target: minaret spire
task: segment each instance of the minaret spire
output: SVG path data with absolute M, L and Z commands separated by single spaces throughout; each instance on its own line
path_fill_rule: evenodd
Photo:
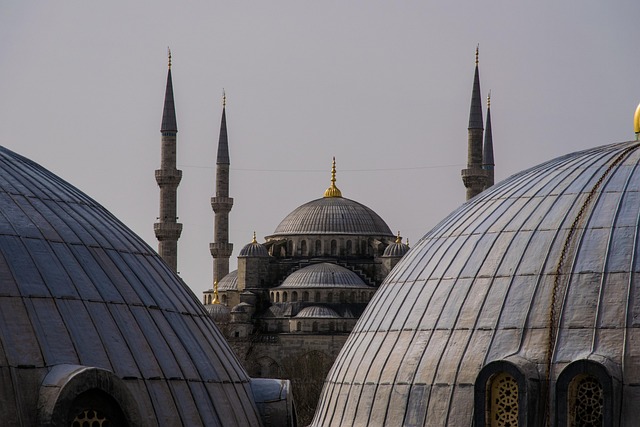
M 474 78 L 470 110 L 468 130 L 468 153 L 467 168 L 462 171 L 462 177 L 464 184 L 467 189 L 467 201 L 485 189 L 486 179 L 486 172 L 482 169 L 483 157 L 483 130 L 482 103 L 479 74 L 479 45 L 476 49 L 476 57 Z
M 226 94 L 223 90 L 223 106 L 217 152 L 216 169 L 216 184 L 215 196 L 211 198 L 211 205 L 214 212 L 214 242 L 210 244 L 210 251 L 213 258 L 213 276 L 218 280 L 224 278 L 229 272 L 229 259 L 232 253 L 233 248 L 233 244 L 229 242 L 229 213 L 233 205 L 233 198 L 229 198 L 229 173 L 230 165 L 226 119 Z
M 181 180 L 182 172 L 176 168 L 177 158 L 176 151 L 177 131 L 177 125 L 172 84 L 171 67 L 171 51 L 168 50 L 168 71 L 161 127 L 161 166 L 155 173 L 156 180 L 160 190 L 160 210 L 158 220 L 154 225 L 154 232 L 159 242 L 158 251 L 160 255 L 174 271 L 177 271 L 177 242 L 182 232 L 182 224 L 177 222 L 177 188 Z
M 484 138 L 483 155 L 483 169 L 487 172 L 487 177 L 485 185 L 485 189 L 486 189 L 494 185 L 494 167 L 495 167 L 492 136 L 490 107 L 491 103 L 491 91 L 487 98 L 487 114 Z
M 325 191 L 324 196 L 325 198 L 338 197 L 342 197 L 342 194 L 335 184 L 336 182 L 336 164 L 335 157 L 333 157 L 332 167 L 331 174 L 331 184 L 329 188 Z

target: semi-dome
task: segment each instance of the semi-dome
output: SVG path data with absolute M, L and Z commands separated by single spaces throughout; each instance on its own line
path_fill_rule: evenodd
M 304 204 L 293 211 L 281 221 L 270 238 L 291 235 L 315 235 L 338 234 L 376 236 L 393 236 L 389 227 L 379 215 L 365 205 L 343 197 L 324 197 Z
M 302 309 L 298 313 L 295 317 L 298 318 L 341 318 L 333 309 L 325 306 L 310 306 Z
M 318 264 L 313 264 L 298 270 L 290 274 L 277 289 L 294 288 L 370 288 L 356 273 L 346 268 L 336 264 L 328 263 L 320 263 Z
M 80 421 L 101 423 L 106 419 L 113 425 L 260 425 L 261 421 L 254 401 L 251 381 L 201 304 L 184 283 L 152 249 L 104 208 L 77 189 L 35 163 L 0 146 L 0 313 L 0 362 L 3 423 L 11 425 L 70 425 Z
M 218 284 L 218 291 L 237 291 L 238 289 L 237 281 L 238 281 L 238 270 L 233 270 L 221 279 Z
M 610 145 L 564 156 L 518 174 L 490 188 L 460 207 L 424 236 L 391 272 L 362 315 L 327 378 L 312 426 L 390 425 L 442 425 L 455 426 L 488 425 L 508 419 L 511 425 L 636 425 L 640 403 L 640 280 L 640 143 L 633 142 Z

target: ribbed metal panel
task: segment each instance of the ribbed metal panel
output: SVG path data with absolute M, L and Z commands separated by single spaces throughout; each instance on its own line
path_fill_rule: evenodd
M 339 265 L 328 263 L 322 263 L 318 264 L 313 264 L 296 271 L 290 274 L 277 289 L 286 288 L 369 288 L 357 274 Z

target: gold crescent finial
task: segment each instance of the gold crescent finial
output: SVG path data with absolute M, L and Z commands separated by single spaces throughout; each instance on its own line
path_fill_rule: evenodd
M 476 48 L 475 55 L 475 64 L 478 65 L 479 61 L 479 45 L 478 43 Z
M 409 248 L 409 238 L 407 238 L 406 240 L 406 244 Z
M 214 298 L 212 302 L 212 304 L 220 304 L 220 301 L 218 297 L 218 282 L 216 278 L 214 281 Z
M 639 104 L 635 112 L 634 117 L 634 129 L 636 136 L 636 140 L 640 139 L 640 104 Z
M 252 243 L 255 244 L 257 243 L 256 234 L 255 230 L 253 233 L 253 236 Z
M 223 108 L 226 107 L 226 93 L 223 87 Z
M 336 180 L 336 166 L 335 157 L 333 157 L 332 167 L 331 174 L 331 184 L 329 188 L 325 191 L 324 196 L 325 198 L 336 197 L 342 197 L 341 191 L 337 188 L 335 184 Z
M 402 243 L 402 239 L 400 233 L 400 231 L 398 231 L 395 243 L 399 244 Z
M 172 56 L 170 48 L 169 47 L 167 48 L 168 54 L 168 68 L 171 69 L 172 63 Z

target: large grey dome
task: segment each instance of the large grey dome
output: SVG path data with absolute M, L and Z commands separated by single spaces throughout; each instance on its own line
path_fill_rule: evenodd
M 325 197 L 308 202 L 297 208 L 283 219 L 276 229 L 271 237 L 291 235 L 342 234 L 376 236 L 393 236 L 389 227 L 373 210 L 355 201 L 341 197 Z
M 86 419 L 91 414 L 107 415 L 113 425 L 260 425 L 249 378 L 198 300 L 187 287 L 145 243 L 101 206 L 80 191 L 31 161 L 0 147 L 0 311 L 0 372 L 1 418 L 4 425 L 71 425 L 75 415 Z
M 326 381 L 312 426 L 388 425 L 488 425 L 485 416 L 502 411 L 520 425 L 544 425 L 547 416 L 552 425 L 572 425 L 589 407 L 597 425 L 637 425 L 640 402 L 640 221 L 640 143 L 628 141 L 564 156 L 515 175 L 491 188 L 454 211 L 424 237 L 396 266 L 366 309 L 338 357 Z
M 330 263 L 322 263 L 318 264 L 313 264 L 296 271 L 290 274 L 277 289 L 292 288 L 370 288 L 356 273 L 344 267 Z

